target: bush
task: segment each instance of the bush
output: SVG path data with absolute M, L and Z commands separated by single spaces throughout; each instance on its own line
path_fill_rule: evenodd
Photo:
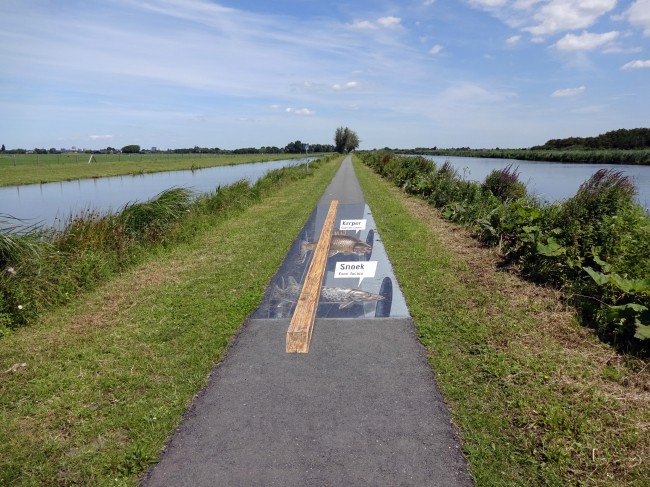
M 510 200 L 515 200 L 526 196 L 526 188 L 524 184 L 519 181 L 519 174 L 517 170 L 512 168 L 512 164 L 500 170 L 493 170 L 486 178 L 482 186 L 484 190 L 489 191 L 503 202 Z

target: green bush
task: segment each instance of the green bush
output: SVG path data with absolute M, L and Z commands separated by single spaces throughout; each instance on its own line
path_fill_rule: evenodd
M 517 170 L 512 168 L 512 164 L 500 170 L 495 169 L 487 176 L 482 186 L 484 190 L 490 191 L 503 202 L 510 200 L 514 200 L 522 198 L 526 196 L 526 188 L 524 184 L 519 181 L 519 174 Z

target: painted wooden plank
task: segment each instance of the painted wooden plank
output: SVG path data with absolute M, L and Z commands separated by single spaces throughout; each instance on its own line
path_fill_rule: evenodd
M 330 205 L 311 263 L 286 336 L 286 353 L 307 353 L 310 345 L 322 284 L 323 276 L 325 271 L 336 214 L 338 200 L 333 200 Z

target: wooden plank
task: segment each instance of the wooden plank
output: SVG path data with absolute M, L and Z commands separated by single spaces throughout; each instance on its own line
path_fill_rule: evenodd
M 316 315 L 323 277 L 325 271 L 336 214 L 338 200 L 333 200 L 330 205 L 311 263 L 286 336 L 286 353 L 308 353 Z

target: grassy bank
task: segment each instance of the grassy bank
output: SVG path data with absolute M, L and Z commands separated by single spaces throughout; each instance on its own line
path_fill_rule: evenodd
M 422 157 L 396 157 L 391 152 L 377 151 L 360 155 L 365 163 L 408 193 L 416 195 L 441 210 L 445 218 L 469 227 L 481 242 L 497 247 L 504 260 L 504 264 L 513 266 L 530 279 L 555 286 L 576 306 L 582 322 L 596 329 L 603 340 L 616 345 L 620 350 L 646 357 L 650 355 L 650 218 L 635 200 L 636 189 L 631 179 L 617 171 L 600 169 L 582 184 L 574 196 L 558 203 L 548 204 L 528 195 L 526 186 L 518 180 L 517 171 L 511 166 L 492 171 L 482 183 L 465 180 L 448 162 L 439 166 Z
M 209 167 L 298 158 L 305 157 L 299 154 L 252 154 L 230 155 L 190 153 L 186 154 L 163 153 L 145 154 L 93 154 L 94 161 L 89 163 L 90 154 L 69 154 L 16 154 L 0 156 L 0 186 L 19 185 L 133 174 L 140 174 L 178 170 L 199 169 Z
M 429 360 L 462 438 L 465 451 L 478 486 L 565 485 L 616 486 L 647 485 L 650 475 L 647 459 L 650 452 L 650 393 L 648 389 L 650 374 L 646 363 L 621 356 L 575 322 L 575 313 L 562 305 L 558 292 L 526 282 L 511 273 L 498 271 L 499 257 L 495 251 L 479 244 L 469 232 L 440 218 L 440 212 L 419 198 L 411 197 L 355 160 L 356 172 L 416 324 L 419 337 L 428 350 Z
M 62 230 L 31 228 L 0 232 L 0 336 L 11 330 L 32 323 L 43 311 L 74 299 L 79 293 L 89 290 L 118 273 L 166 247 L 192 238 L 197 228 L 204 224 L 204 217 L 222 218 L 232 212 L 259 201 L 276 185 L 305 177 L 305 165 L 274 170 L 251 185 L 244 181 L 195 197 L 188 189 L 174 188 L 166 191 L 150 201 L 126 205 L 120 212 L 103 214 L 92 210 L 79 213 L 69 219 Z M 0 223 L 4 229 L 11 221 L 5 222 L 0 214 Z M 320 162 L 314 162 L 311 167 L 317 168 Z
M 242 201 L 242 208 L 201 214 L 184 225 L 184 233 L 190 237 L 147 256 L 144 262 L 69 305 L 55 309 L 29 327 L 20 328 L 0 340 L 0 485 L 22 486 L 43 485 L 136 485 L 138 477 L 156 457 L 195 393 L 204 386 L 211 367 L 220 359 L 231 337 L 260 300 L 269 281 L 339 165 L 339 159 L 324 164 L 309 177 L 276 183 L 270 180 L 261 200 L 251 206 Z M 212 201 L 217 209 L 222 203 Z

